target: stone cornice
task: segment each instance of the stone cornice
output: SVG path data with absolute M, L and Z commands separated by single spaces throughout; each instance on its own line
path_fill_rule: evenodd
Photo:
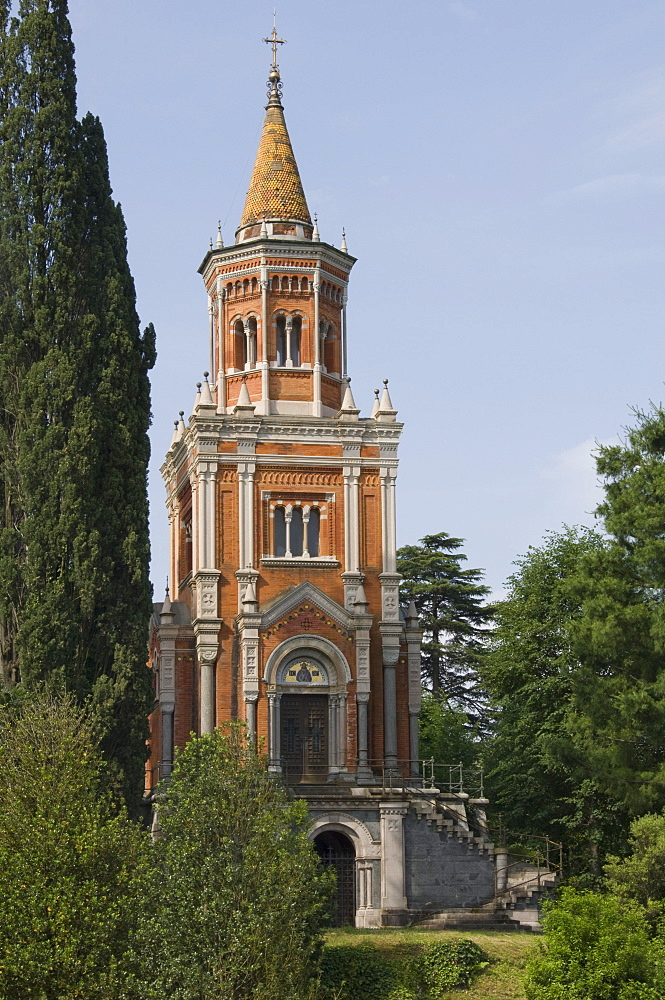
M 297 260 L 314 260 L 319 263 L 328 262 L 348 275 L 357 259 L 325 242 L 314 242 L 299 240 L 288 240 L 277 238 L 259 238 L 221 248 L 214 248 L 208 251 L 198 270 L 207 284 L 218 262 L 240 264 L 254 260 L 258 257 L 285 257 Z M 304 271 L 313 272 L 314 268 L 303 265 Z M 335 275 L 335 280 L 345 284 L 343 280 Z

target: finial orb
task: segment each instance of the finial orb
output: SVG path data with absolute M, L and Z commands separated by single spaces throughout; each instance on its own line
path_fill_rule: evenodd
M 206 380 L 209 376 L 209 372 L 208 371 L 204 371 L 203 375 Z
M 388 379 L 384 379 L 383 382 L 384 385 L 387 386 L 389 382 L 389 380 Z
M 280 77 L 280 72 L 276 69 L 272 69 L 269 74 L 269 79 L 271 83 L 279 82 L 281 78 Z
M 179 415 L 181 418 L 184 417 L 184 410 L 180 410 L 182 411 L 179 411 Z
M 196 384 L 197 389 L 200 390 L 202 386 L 202 383 L 198 382 Z

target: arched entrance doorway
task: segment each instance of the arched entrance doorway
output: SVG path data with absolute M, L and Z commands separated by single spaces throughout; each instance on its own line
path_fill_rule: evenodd
M 314 845 L 322 864 L 327 867 L 332 867 L 336 875 L 336 886 L 333 910 L 333 921 L 336 926 L 355 925 L 356 894 L 355 881 L 355 850 L 350 839 L 339 831 L 327 830 L 316 836 L 314 840 Z

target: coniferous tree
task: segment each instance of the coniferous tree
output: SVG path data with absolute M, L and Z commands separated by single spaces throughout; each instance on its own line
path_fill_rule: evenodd
M 482 584 L 482 570 L 464 568 L 465 555 L 459 552 L 464 540 L 442 533 L 422 537 L 420 545 L 399 548 L 397 567 L 402 576 L 401 592 L 404 602 L 414 601 L 424 635 L 422 650 L 423 682 L 434 696 L 446 698 L 453 707 L 463 709 L 472 721 L 477 720 L 481 712 L 483 699 L 478 680 L 478 665 L 483 653 L 488 635 L 487 626 L 491 617 L 491 609 L 483 602 L 490 589 Z
M 150 692 L 145 660 L 146 623 L 150 612 L 146 480 L 149 414 L 148 370 L 154 362 L 154 330 L 140 334 L 133 282 L 127 265 L 124 218 L 111 196 L 104 138 L 99 121 L 91 116 L 77 121 L 73 48 L 65 0 L 21 0 L 17 18 L 9 19 L 7 3 L 1 8 L 0 237 L 0 484 L 3 518 L 0 546 L 0 661 L 5 684 L 34 685 L 47 679 L 92 702 L 105 730 L 104 747 L 127 791 L 135 797 L 140 782 Z

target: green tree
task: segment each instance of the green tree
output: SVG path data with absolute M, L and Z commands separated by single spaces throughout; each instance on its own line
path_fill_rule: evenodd
M 527 968 L 526 987 L 526 1000 L 661 1000 L 665 983 L 665 952 L 660 939 L 652 939 L 645 915 L 640 909 L 612 896 L 589 892 L 579 892 L 569 887 L 562 891 L 559 899 L 547 909 L 544 919 L 545 943 L 530 961 Z
M 655 921 L 662 918 L 665 908 L 665 815 L 647 814 L 631 822 L 629 842 L 630 854 L 626 857 L 609 856 L 604 867 L 608 890 L 620 898 L 633 900 L 644 908 L 650 920 Z
M 148 837 L 111 799 L 105 788 L 104 766 L 90 723 L 70 698 L 58 700 L 42 696 L 24 699 L 21 709 L 4 707 L 0 718 L 0 1000 L 114 1000 L 119 997 L 140 1000 L 132 986 L 133 935 L 142 912 L 138 875 L 148 860 Z
M 452 708 L 444 701 L 426 692 L 423 697 L 419 720 L 420 754 L 424 760 L 434 759 L 436 764 L 451 764 L 461 763 L 468 768 L 477 761 L 480 747 L 469 725 L 467 716 L 462 712 Z
M 401 594 L 405 603 L 413 601 L 418 612 L 423 633 L 422 662 L 424 684 L 435 697 L 447 699 L 451 706 L 463 709 L 474 722 L 481 714 L 483 697 L 478 681 L 478 668 L 484 652 L 492 612 L 484 600 L 490 589 L 482 584 L 483 570 L 463 568 L 466 557 L 460 550 L 464 540 L 442 533 L 422 537 L 419 545 L 403 546 L 397 552 L 397 569 L 402 575 Z
M 81 702 L 89 699 L 104 724 L 104 749 L 114 766 L 109 780 L 121 781 L 130 800 L 137 800 L 145 751 L 146 717 L 150 702 L 149 674 L 145 667 L 145 640 L 151 597 L 148 575 L 146 468 L 148 457 L 149 394 L 148 371 L 154 362 L 154 330 L 140 334 L 121 211 L 111 197 L 104 138 L 99 121 L 90 115 L 77 121 L 73 48 L 65 0 L 21 0 L 17 18 L 9 18 L 9 4 L 0 5 L 0 486 L 3 521 L 0 533 L 0 668 L 6 686 L 20 681 L 31 688 L 48 678 L 58 686 L 64 684 Z
M 603 537 L 587 529 L 566 528 L 559 533 L 550 533 L 539 548 L 532 547 L 517 563 L 517 571 L 509 578 L 507 597 L 496 606 L 496 623 L 489 654 L 482 666 L 482 675 L 495 707 L 493 737 L 484 748 L 490 794 L 494 809 L 503 813 L 506 826 L 513 831 L 562 838 L 577 856 L 574 865 L 599 871 L 599 854 L 619 843 L 627 823 L 625 811 L 601 787 L 601 781 L 591 761 L 575 739 L 577 721 L 573 690 L 582 667 L 570 633 L 573 625 L 584 614 L 580 598 L 572 584 L 585 557 L 603 549 Z
M 587 554 L 573 582 L 574 592 L 584 611 L 572 627 L 573 646 L 582 666 L 573 680 L 573 710 L 570 725 L 578 745 L 590 759 L 604 791 L 625 806 L 633 815 L 665 805 L 665 534 L 665 410 L 654 405 L 648 412 L 636 411 L 636 426 L 627 430 L 622 444 L 599 448 L 597 470 L 604 479 L 605 498 L 598 510 L 608 536 L 606 544 Z
M 284 788 L 267 773 L 264 761 L 250 744 L 243 727 L 192 739 L 177 756 L 170 782 L 159 809 L 160 834 L 154 848 L 157 873 L 146 884 L 145 920 L 142 927 L 142 952 L 156 960 L 146 964 L 145 997 L 169 997 L 180 1000 L 269 1000 L 274 997 L 296 1000 L 311 996 L 315 985 L 320 944 L 319 921 L 329 906 L 330 877 L 322 870 L 305 833 L 307 818 L 305 802 L 290 802 Z

